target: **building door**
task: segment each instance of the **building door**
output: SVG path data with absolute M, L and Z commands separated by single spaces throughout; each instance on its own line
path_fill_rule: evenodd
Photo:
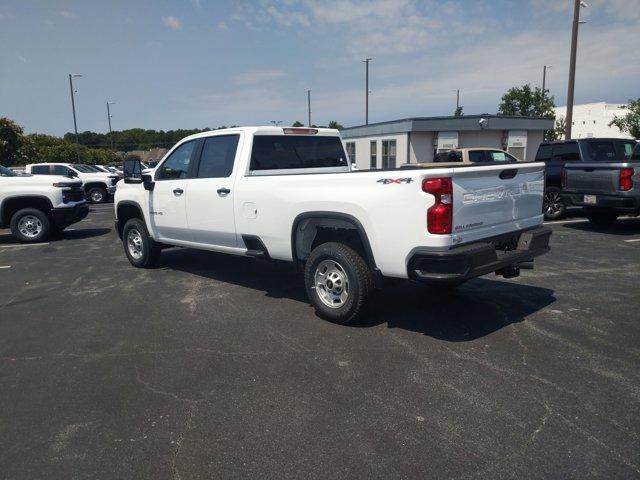
M 382 140 L 382 169 L 395 168 L 396 166 L 396 140 Z

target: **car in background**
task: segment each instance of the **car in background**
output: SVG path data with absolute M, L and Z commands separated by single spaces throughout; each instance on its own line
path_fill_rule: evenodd
M 582 206 L 589 221 L 599 227 L 607 227 L 614 223 L 620 215 L 640 216 L 640 143 L 636 144 L 629 158 L 620 160 L 614 143 L 607 140 L 592 143 L 591 147 L 599 152 L 598 157 L 601 161 L 579 163 L 575 162 L 565 165 L 562 177 L 563 190 L 562 198 L 570 204 Z
M 54 175 L 77 178 L 82 181 L 82 185 L 88 200 L 92 203 L 105 203 L 115 192 L 117 183 L 119 179 L 118 175 L 102 172 L 88 165 L 82 164 L 58 163 L 42 163 L 38 164 L 30 164 L 26 166 L 27 173 L 38 175 Z
M 473 148 L 462 148 L 438 153 L 434 156 L 433 163 L 455 163 L 478 164 L 513 163 L 517 163 L 519 160 L 507 152 L 499 149 L 479 147 Z M 406 163 L 399 166 L 402 168 L 412 168 L 431 165 L 432 161 L 428 163 Z
M 575 162 L 625 161 L 630 158 L 632 151 L 636 144 L 635 140 L 615 138 L 586 138 L 561 141 L 541 143 L 534 159 L 545 163 L 545 191 L 543 205 L 543 211 L 546 220 L 556 220 L 565 216 L 567 207 L 571 205 L 570 198 L 562 195 L 561 173 L 565 165 Z

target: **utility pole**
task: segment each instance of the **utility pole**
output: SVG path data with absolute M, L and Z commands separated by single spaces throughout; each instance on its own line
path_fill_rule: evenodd
M 459 95 L 460 91 L 458 88 L 456 91 L 456 111 L 455 109 L 456 115 L 457 115 L 459 111 Z
M 311 127 L 311 90 L 309 89 L 307 90 L 308 102 L 308 126 Z
M 550 65 L 551 66 L 544 65 L 543 68 L 543 72 L 542 89 L 543 95 L 544 95 L 546 87 L 546 75 L 547 69 L 553 67 Z
M 369 109 L 369 62 L 373 59 L 369 58 L 366 58 L 362 61 L 365 63 L 366 67 L 365 93 L 365 125 L 368 125 Z
M 113 143 L 113 138 L 112 133 L 111 122 L 110 105 L 115 104 L 115 102 L 111 102 L 107 101 L 106 103 L 107 111 L 108 124 L 109 132 L 111 146 L 112 150 L 114 146 Z
M 72 108 L 74 124 L 75 137 L 76 143 L 79 143 L 78 136 L 77 122 L 76 117 L 75 102 L 74 95 L 73 82 L 72 78 L 77 77 L 82 77 L 82 75 L 80 74 L 70 74 L 68 75 L 69 79 L 71 98 Z
M 569 77 L 567 99 L 567 108 L 565 120 L 565 139 L 567 140 L 571 139 L 572 122 L 574 98 L 575 74 L 578 32 L 580 21 L 580 7 L 587 7 L 588 5 L 583 0 L 574 0 L 574 6 L 571 43 Z

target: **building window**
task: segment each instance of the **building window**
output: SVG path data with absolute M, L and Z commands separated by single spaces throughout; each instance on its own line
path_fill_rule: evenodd
M 375 140 L 370 142 L 370 168 L 372 169 L 376 169 L 377 167 L 377 140 L 376 142 Z
M 382 167 L 383 169 L 396 167 L 396 140 L 382 140 Z
M 356 146 L 355 142 L 347 142 L 345 145 L 347 154 L 352 164 L 356 164 Z

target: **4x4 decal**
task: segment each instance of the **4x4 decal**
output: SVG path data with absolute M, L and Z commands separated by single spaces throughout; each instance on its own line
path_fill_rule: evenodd
M 381 183 L 386 185 L 389 184 L 399 184 L 406 183 L 406 184 L 410 183 L 414 180 L 413 179 L 409 177 L 405 177 L 407 178 L 386 178 L 378 180 L 377 183 Z

